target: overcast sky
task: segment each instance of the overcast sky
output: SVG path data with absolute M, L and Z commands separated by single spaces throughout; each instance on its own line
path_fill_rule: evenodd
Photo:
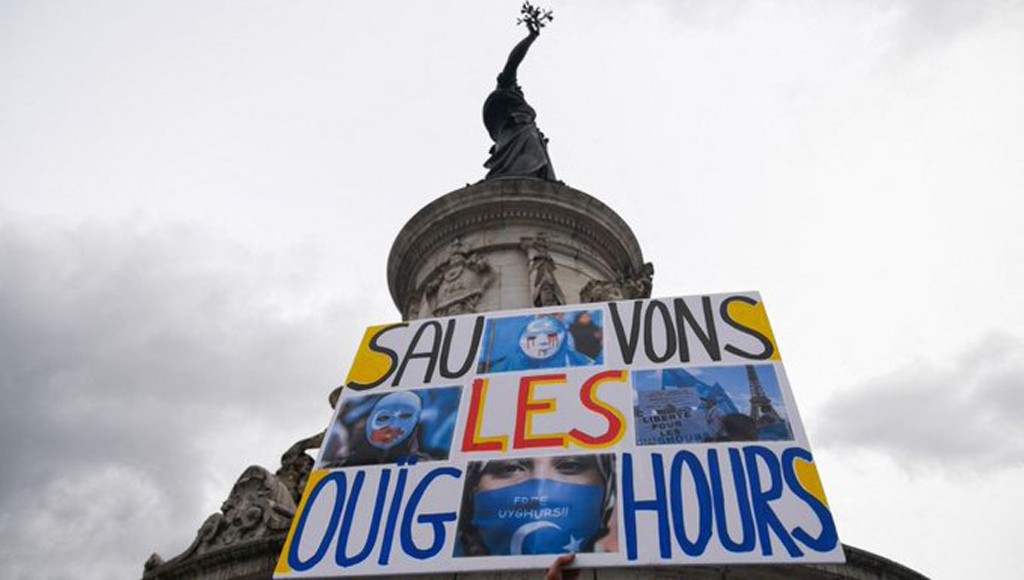
M 398 319 L 384 279 L 386 256 L 397 230 L 426 202 L 481 177 L 489 143 L 480 118 L 481 105 L 521 29 L 513 26 L 520 2 L 0 1 L 0 564 L 8 578 L 133 578 L 153 550 L 168 558 L 184 549 L 248 464 L 277 468 L 280 454 L 294 441 L 323 429 L 330 417 L 326 394 L 342 380 L 364 326 Z M 656 296 L 759 289 L 765 299 L 843 541 L 889 557 L 936 578 L 1017 578 L 1024 561 L 1024 234 L 1024 3 L 1008 1 L 875 1 L 850 2 L 551 2 L 556 18 L 532 49 L 519 74 L 561 179 L 604 200 L 630 223 L 656 272 Z

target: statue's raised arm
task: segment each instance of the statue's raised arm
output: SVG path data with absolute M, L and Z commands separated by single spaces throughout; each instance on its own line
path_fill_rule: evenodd
M 508 59 L 504 68 L 498 77 L 498 88 L 510 88 L 516 86 L 517 76 L 517 70 L 532 44 L 539 37 L 539 29 L 534 25 L 527 23 L 529 31 L 528 35 L 517 44 L 510 53 Z
M 491 156 L 484 165 L 489 171 L 486 178 L 505 177 L 534 177 L 554 181 L 555 176 L 547 150 L 547 140 L 537 127 L 535 110 L 526 102 L 522 89 L 517 84 L 517 70 L 545 23 L 553 18 L 550 11 L 544 11 L 525 2 L 518 22 L 526 25 L 529 32 L 512 50 L 504 67 L 497 79 L 497 86 L 485 102 L 483 111 L 484 123 L 494 143 L 490 150 Z

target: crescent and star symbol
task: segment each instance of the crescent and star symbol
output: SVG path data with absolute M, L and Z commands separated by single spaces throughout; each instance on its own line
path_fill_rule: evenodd
M 561 527 L 549 521 L 538 521 L 525 524 L 517 529 L 512 536 L 510 544 L 510 555 L 522 555 L 522 550 L 523 544 L 527 537 L 531 534 L 542 529 L 551 528 L 561 530 Z M 574 534 L 570 534 L 569 542 L 560 548 L 568 553 L 577 553 L 581 548 L 583 542 L 582 538 L 576 538 Z
M 553 528 L 561 530 L 561 527 L 549 521 L 537 521 L 525 524 L 517 529 L 514 533 L 511 539 L 510 550 L 510 555 L 522 555 L 522 547 L 525 540 L 528 535 L 542 529 Z

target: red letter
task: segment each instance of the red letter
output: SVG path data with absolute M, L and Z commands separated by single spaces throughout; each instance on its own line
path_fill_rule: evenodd
M 472 387 L 472 393 L 465 430 L 462 451 L 467 452 L 499 451 L 504 452 L 507 448 L 507 435 L 485 437 L 480 434 L 481 426 L 482 410 L 486 402 L 488 383 L 487 379 L 478 378 L 474 380 Z
M 567 447 L 567 440 L 564 433 L 533 435 L 532 430 L 532 415 L 536 413 L 550 413 L 556 410 L 555 399 L 533 399 L 533 388 L 538 385 L 551 384 L 566 384 L 566 374 L 554 374 L 520 378 L 520 384 L 514 438 L 514 449 L 554 447 Z
M 607 382 L 625 383 L 627 375 L 626 371 L 605 371 L 592 377 L 585 382 L 580 391 L 580 399 L 583 405 L 588 409 L 603 416 L 609 423 L 608 430 L 602 435 L 595 437 L 575 428 L 569 431 L 568 435 L 580 446 L 588 448 L 605 448 L 614 446 L 620 441 L 624 434 L 625 419 L 619 410 L 596 397 L 597 387 Z

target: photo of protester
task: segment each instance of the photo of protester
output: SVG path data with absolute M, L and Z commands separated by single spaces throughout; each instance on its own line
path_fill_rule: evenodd
M 618 552 L 618 538 L 615 513 L 616 497 L 615 455 L 610 454 L 500 459 L 468 463 L 459 520 L 455 556 L 558 554 L 585 552 Z
M 793 440 L 792 434 L 774 367 L 770 364 L 756 365 L 700 367 L 639 371 L 633 372 L 634 405 L 637 444 L 646 445 L 740 441 Z
M 478 369 L 479 373 L 503 372 L 536 369 L 572 367 L 603 364 L 603 331 L 601 321 L 601 310 L 560 313 L 552 315 L 529 315 L 489 320 L 484 335 L 484 342 Z
M 350 397 L 343 400 L 340 412 L 328 431 L 327 439 L 318 467 L 323 469 L 350 466 L 396 463 L 398 459 L 414 457 L 419 461 L 448 460 L 456 420 L 461 389 L 456 386 L 413 391 L 406 391 Z

